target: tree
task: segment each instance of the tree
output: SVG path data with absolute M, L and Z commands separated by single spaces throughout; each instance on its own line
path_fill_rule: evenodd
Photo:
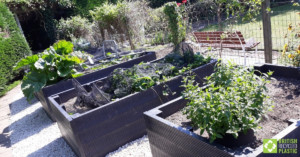
M 254 18 L 260 11 L 263 0 L 198 0 L 201 2 L 209 3 L 213 4 L 216 9 L 218 21 L 219 29 L 221 32 L 222 28 L 222 14 L 225 13 L 226 13 L 227 17 L 231 16 L 234 17 L 242 17 L 243 20 L 250 19 Z

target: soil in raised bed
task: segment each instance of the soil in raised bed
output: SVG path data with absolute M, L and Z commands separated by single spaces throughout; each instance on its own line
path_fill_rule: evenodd
M 274 102 L 273 105 L 275 106 L 272 111 L 269 111 L 260 123 L 261 129 L 256 129 L 255 132 L 256 140 L 252 143 L 248 145 L 252 148 L 256 148 L 262 144 L 263 139 L 269 139 L 271 138 L 283 130 L 289 125 L 288 121 L 291 119 L 300 119 L 300 80 L 290 79 L 281 77 L 277 77 L 273 80 L 267 86 L 269 91 L 268 93 L 271 98 Z M 182 111 L 179 111 L 174 114 L 166 118 L 169 121 L 177 125 L 188 129 L 192 128 L 191 126 L 192 122 L 184 115 L 183 116 Z M 193 132 L 199 135 L 201 130 L 197 128 L 193 128 Z M 208 138 L 208 135 L 205 131 L 202 137 Z
M 88 111 L 92 109 L 93 108 L 91 108 L 84 106 L 83 107 L 77 106 L 74 105 L 76 101 L 77 97 L 75 97 L 68 100 L 68 101 L 63 104 L 63 105 L 65 108 L 67 113 L 70 114 L 83 113 Z

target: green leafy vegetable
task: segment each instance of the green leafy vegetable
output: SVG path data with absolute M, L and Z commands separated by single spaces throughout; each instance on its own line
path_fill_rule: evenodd
M 79 65 L 83 63 L 83 60 L 75 56 L 68 55 L 66 54 L 71 54 L 70 50 L 71 46 L 63 41 L 64 42 L 59 42 L 53 45 L 57 45 L 56 49 L 51 47 L 42 53 L 35 55 L 29 56 L 19 61 L 14 68 L 16 70 L 22 67 L 29 67 L 30 72 L 25 75 L 21 86 L 22 90 L 28 101 L 32 100 L 34 97 L 34 93 L 40 91 L 44 87 L 51 84 L 56 83 L 64 79 L 75 77 L 80 75 L 75 68 Z M 59 43 L 65 43 L 63 44 L 57 44 Z
M 70 42 L 65 40 L 61 40 L 59 41 L 53 45 L 53 47 L 57 54 L 62 55 L 66 55 L 72 53 L 73 51 L 74 46 L 73 46 L 72 42 Z
M 227 65 L 223 64 L 219 64 L 216 69 L 216 72 L 209 77 L 207 77 L 207 87 L 203 89 L 194 83 L 194 76 L 189 76 L 184 78 L 184 84 L 185 90 L 182 95 L 189 100 L 189 102 L 184 110 L 184 114 L 191 120 L 195 126 L 200 128 L 202 134 L 206 131 L 210 136 L 210 140 L 211 142 L 218 138 L 222 138 L 226 134 L 231 134 L 235 137 L 237 137 L 239 132 L 247 132 L 249 129 L 258 127 L 258 124 L 263 114 L 271 108 L 271 102 L 267 93 L 266 85 L 269 81 L 270 77 L 272 73 L 264 74 L 261 77 L 254 74 L 255 70 L 252 68 L 248 69 L 231 64 Z

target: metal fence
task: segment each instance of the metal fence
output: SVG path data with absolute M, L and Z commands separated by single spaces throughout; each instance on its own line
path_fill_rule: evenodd
M 255 63 L 265 63 L 264 52 L 265 44 L 264 46 L 263 25 L 262 14 L 258 15 L 255 19 L 251 19 L 247 21 L 242 20 L 243 15 L 238 18 L 231 16 L 227 16 L 226 12 L 222 12 L 218 19 L 218 10 L 211 3 L 205 2 L 198 2 L 186 6 L 188 18 L 188 33 L 191 38 L 193 32 L 212 32 L 220 30 L 229 32 L 240 31 L 247 42 L 248 41 L 261 43 L 257 46 L 258 51 L 257 52 L 253 49 L 247 50 L 245 54 L 242 50 L 224 49 L 222 51 L 222 60 L 227 61 L 232 60 L 238 64 L 245 65 L 252 65 Z M 272 43 L 272 48 L 273 64 L 280 64 L 280 55 L 284 45 L 288 42 L 285 36 L 288 31 L 289 24 L 296 25 L 300 23 L 300 19 L 298 13 L 300 10 L 300 6 L 293 6 L 293 1 L 275 2 L 271 0 L 271 11 Z M 135 41 L 135 45 L 139 45 L 143 46 L 148 45 L 158 45 L 171 43 L 168 38 L 169 33 L 166 19 L 161 17 L 162 12 L 159 13 L 159 10 L 152 9 L 149 11 L 160 20 L 150 20 L 146 19 L 145 28 L 141 31 L 144 36 Z M 200 50 L 198 45 L 190 38 L 188 38 L 192 43 L 198 52 L 200 52 L 206 55 L 211 55 L 217 58 L 220 58 L 219 49 L 215 48 L 210 49 L 208 48 L 202 48 Z M 141 17 L 146 17 L 151 19 L 150 16 L 146 16 L 149 12 L 142 12 L 143 16 L 136 16 L 136 18 Z M 129 42 L 121 43 L 121 46 L 129 48 Z M 114 40 L 119 41 L 117 37 L 110 37 Z M 141 35 L 141 33 L 136 34 Z
M 240 50 L 236 50 L 228 49 L 222 51 L 222 59 L 226 61 L 232 60 L 238 64 L 244 65 L 246 59 L 246 65 L 252 65 L 255 63 L 265 63 L 264 56 L 264 41 L 263 30 L 262 15 L 258 15 L 255 20 L 253 19 L 246 21 L 232 17 L 222 16 L 222 20 L 219 24 L 217 14 L 214 10 L 204 9 L 202 7 L 211 7 L 207 5 L 195 4 L 193 5 L 199 5 L 202 9 L 200 9 L 201 13 L 196 13 L 200 11 L 196 6 L 191 6 L 198 9 L 191 10 L 190 15 L 190 20 L 191 32 L 200 31 L 200 32 L 207 31 L 212 32 L 220 30 L 229 32 L 240 31 L 244 37 L 246 41 L 249 40 L 261 43 L 258 46 L 258 52 L 255 52 L 254 49 L 244 53 Z M 300 19 L 298 14 L 297 14 L 300 10 L 300 6 L 293 6 L 293 2 L 290 1 L 286 2 L 271 2 L 271 20 L 272 32 L 273 64 L 280 64 L 280 55 L 284 45 L 288 42 L 286 36 L 290 24 L 295 25 L 300 24 Z M 205 52 L 206 54 L 216 56 L 214 57 L 219 57 L 219 49 L 211 49 L 209 50 L 198 50 L 201 52 Z

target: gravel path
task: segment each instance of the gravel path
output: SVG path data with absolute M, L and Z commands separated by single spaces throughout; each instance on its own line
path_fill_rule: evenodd
M 11 113 L 11 118 L 10 116 L 11 123 L 10 128 L 11 136 L 10 136 L 13 152 L 13 156 L 18 157 L 29 156 L 27 157 L 56 156 L 66 156 L 71 157 L 76 156 L 61 136 L 57 123 L 53 123 L 48 117 L 44 111 L 40 102 L 36 101 L 31 104 L 28 103 L 23 95 L 19 85 L 4 97 L 10 98 L 14 100 L 10 105 Z
M 108 154 L 106 157 L 142 157 L 152 157 L 151 150 L 150 151 L 150 146 L 147 135 L 143 137 L 127 144 L 121 147 L 117 150 Z
M 10 132 L 10 136 L 12 148 L 12 152 L 14 157 L 42 157 L 40 156 L 57 157 L 59 156 L 64 157 L 77 157 L 72 150 L 62 137 L 56 122 L 52 122 L 46 114 L 41 105 L 40 102 L 35 100 L 31 105 L 26 100 L 26 99 L 22 93 L 20 85 L 19 85 L 4 96 L 0 100 L 0 104 L 10 105 L 11 115 L 10 120 L 11 124 L 9 128 Z M 125 145 L 114 152 L 112 152 L 106 156 L 113 157 L 125 157 L 129 156 L 140 157 L 152 157 L 150 147 L 147 136 L 143 137 Z

